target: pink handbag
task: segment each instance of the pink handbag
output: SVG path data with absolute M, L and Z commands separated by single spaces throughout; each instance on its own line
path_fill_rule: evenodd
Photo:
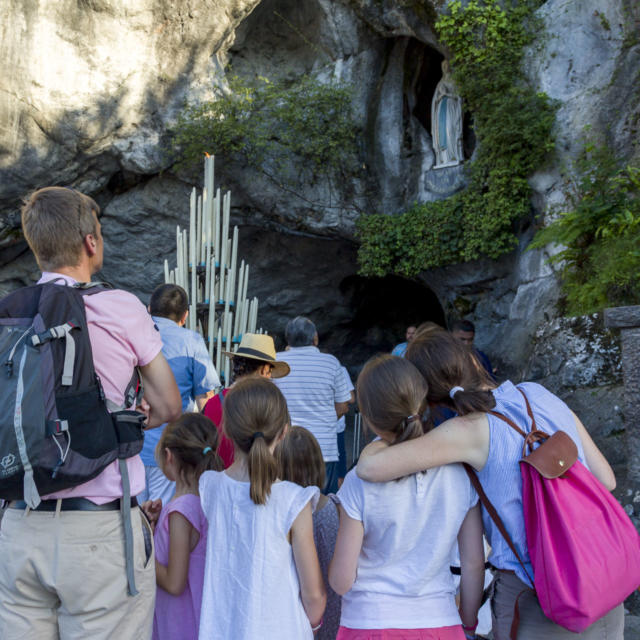
M 496 412 L 489 412 L 507 423 L 524 437 L 523 453 L 520 460 L 523 508 L 528 550 L 534 573 L 533 584 L 543 612 L 551 620 L 573 632 L 580 632 L 625 600 L 640 584 L 640 537 L 629 517 L 612 495 L 578 459 L 577 446 L 566 432 L 559 431 L 550 436 L 538 429 L 526 395 L 519 389 L 524 397 L 533 428 L 527 434 L 508 418 Z M 522 566 L 526 569 L 498 515 L 481 488 L 477 476 L 471 471 L 473 483 L 484 505 Z M 518 622 L 517 603 L 510 637 L 515 640 Z

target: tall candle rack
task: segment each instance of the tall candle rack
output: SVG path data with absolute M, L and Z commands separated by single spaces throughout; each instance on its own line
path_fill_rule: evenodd
M 264 333 L 261 328 L 257 330 L 258 308 L 258 298 L 247 299 L 249 265 L 243 260 L 237 266 L 238 236 L 238 227 L 234 225 L 232 238 L 229 238 L 229 226 L 231 195 L 228 191 L 223 196 L 219 187 L 214 193 L 214 156 L 206 155 L 204 165 L 204 186 L 200 194 L 193 188 L 190 198 L 190 215 L 189 230 L 176 227 L 176 267 L 170 270 L 168 259 L 164 261 L 164 282 L 181 285 L 189 295 L 189 314 L 186 327 L 201 333 L 208 347 L 209 354 L 226 386 L 230 383 L 230 364 L 228 358 L 222 359 L 222 351 L 236 351 L 244 333 Z

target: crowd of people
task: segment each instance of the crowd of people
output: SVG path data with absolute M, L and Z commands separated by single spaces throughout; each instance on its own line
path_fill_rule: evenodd
M 470 640 L 477 637 L 478 609 L 490 597 L 495 640 L 509 639 L 515 616 L 517 639 L 623 638 L 623 609 L 621 603 L 578 635 L 558 625 L 543 614 L 533 587 L 522 512 L 522 484 L 518 469 L 523 441 L 496 414 L 529 428 L 532 415 L 548 434 L 563 430 L 577 446 L 579 458 L 608 489 L 616 487 L 613 472 L 577 416 L 558 397 L 536 383 L 499 383 L 488 357 L 473 345 L 475 328 L 468 320 L 455 323 L 447 330 L 432 323 L 411 326 L 392 354 L 377 354 L 362 367 L 355 386 L 337 358 L 318 349 L 318 330 L 309 318 L 295 317 L 285 327 L 286 350 L 277 353 L 271 336 L 245 334 L 231 358 L 231 386 L 223 391 L 201 336 L 184 328 L 188 306 L 185 291 L 172 284 L 154 290 L 148 310 L 132 295 L 115 289 L 84 297 L 95 368 L 107 399 L 122 407 L 133 368 L 140 370 L 145 396 L 136 407 L 146 418 L 143 452 L 126 460 L 132 501 L 133 567 L 124 562 L 127 537 L 120 510 L 126 499 L 121 467 L 114 461 L 92 480 L 44 497 L 36 509 L 17 499 L 8 502 L 0 527 L 0 636 L 4 639 L 102 638 L 174 640 L 209 639 Z M 22 212 L 23 230 L 43 272 L 41 281 L 67 286 L 88 281 L 102 267 L 103 247 L 97 203 L 75 190 L 53 187 L 34 192 Z M 343 418 L 355 400 L 367 428 L 375 437 L 347 472 Z M 470 464 L 512 536 L 519 560 L 484 510 L 462 464 Z M 487 559 L 494 576 L 489 592 L 484 590 Z M 459 585 L 451 565 L 459 554 Z

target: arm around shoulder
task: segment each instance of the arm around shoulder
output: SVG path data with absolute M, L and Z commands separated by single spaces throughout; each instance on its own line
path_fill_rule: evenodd
M 489 451 L 489 426 L 486 414 L 477 413 L 449 420 L 423 436 L 390 447 L 374 442 L 363 450 L 357 465 L 357 475 L 366 481 L 379 482 L 388 481 L 433 467 L 458 462 L 466 462 L 478 470 L 485 466 Z

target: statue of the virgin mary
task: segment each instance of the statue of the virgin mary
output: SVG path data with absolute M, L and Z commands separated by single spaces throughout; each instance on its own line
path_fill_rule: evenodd
M 448 63 L 445 59 L 442 63 L 442 77 L 435 90 L 431 108 L 432 136 L 436 160 L 434 168 L 457 165 L 463 162 L 462 129 L 462 98 L 456 93 L 455 85 L 451 77 Z

